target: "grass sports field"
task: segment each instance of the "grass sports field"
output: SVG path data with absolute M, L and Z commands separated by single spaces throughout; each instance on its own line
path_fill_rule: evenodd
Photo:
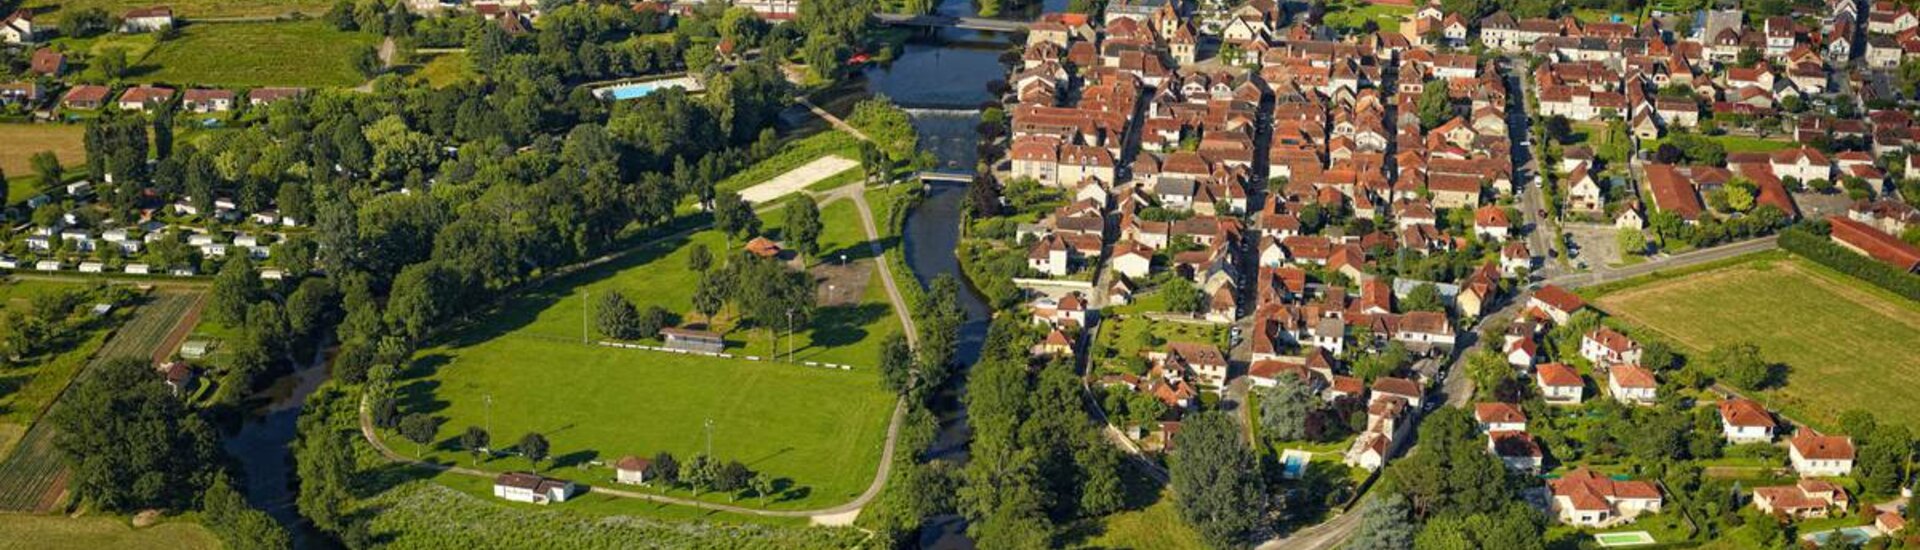
M 138 80 L 187 85 L 242 87 L 267 86 L 344 87 L 357 85 L 366 80 L 352 65 L 352 56 L 358 47 L 376 45 L 378 38 L 368 33 L 339 32 L 320 20 L 289 22 L 199 24 L 182 28 L 180 37 L 162 43 L 131 70 Z
M 1367 20 L 1374 21 L 1383 32 L 1394 33 L 1398 32 L 1405 17 L 1415 11 L 1412 7 L 1373 4 L 1362 0 L 1348 0 L 1344 2 L 1329 6 L 1323 20 L 1327 26 L 1337 28 L 1360 29 Z
M 1769 257 L 1608 293 L 1595 302 L 1609 313 L 1662 334 L 1687 349 L 1702 353 L 1718 345 L 1747 341 L 1758 343 L 1766 359 L 1790 366 L 1786 387 L 1760 394 L 1767 404 L 1801 421 L 1832 429 L 1839 413 L 1849 409 L 1873 407 L 1879 418 L 1920 429 L 1920 390 L 1909 384 L 1891 384 L 1884 381 L 1920 378 L 1920 356 L 1913 353 L 1913 342 L 1920 342 L 1920 305 L 1800 259 Z
M 133 528 L 126 519 L 109 517 L 89 517 L 73 518 L 57 515 L 0 514 L 0 539 L 0 550 L 91 550 L 105 548 L 140 550 L 149 549 L 186 550 L 222 548 L 221 544 L 215 536 L 200 525 L 185 521 L 169 521 L 142 528 Z
M 875 370 L 880 337 L 899 329 L 878 279 L 872 279 L 857 296 L 842 288 L 840 300 L 852 303 L 822 308 L 818 330 L 799 332 L 794 338 L 797 359 L 856 365 L 850 370 L 613 348 L 581 343 L 586 293 L 622 292 L 640 306 L 661 305 L 685 320 L 700 321 L 691 310 L 691 294 L 698 277 L 686 267 L 692 243 L 706 244 L 718 256 L 725 243 L 720 233 L 704 231 L 571 276 L 515 298 L 491 318 L 422 353 L 400 390 L 404 410 L 444 417 L 432 455 L 440 461 L 467 463 L 471 458 L 457 449 L 457 437 L 469 426 L 490 426 L 495 447 L 509 452 L 524 433 L 540 432 L 550 440 L 552 460 L 544 464 L 554 475 L 602 485 L 611 480 L 610 468 L 579 469 L 591 461 L 610 462 L 628 454 L 647 456 L 666 450 L 686 460 L 706 449 L 706 422 L 712 420 L 712 452 L 717 459 L 740 461 L 775 478 L 782 488 L 770 507 L 804 510 L 844 503 L 861 493 L 873 479 L 895 398 L 880 388 Z M 823 250 L 848 250 L 854 272 L 873 270 L 850 201 L 838 201 L 823 208 Z M 730 353 L 765 356 L 772 349 L 763 330 L 729 332 Z M 503 457 L 481 465 L 492 471 L 528 468 L 524 458 Z M 413 453 L 414 444 L 390 433 L 386 440 L 397 452 Z M 768 228 L 778 228 L 783 218 L 778 211 L 762 214 Z M 699 497 L 725 503 L 727 496 L 707 494 Z
M 171 7 L 175 16 L 180 18 L 267 17 L 289 14 L 296 11 L 311 16 L 318 16 L 325 13 L 332 3 L 326 0 L 175 0 L 159 3 L 147 0 L 26 0 L 20 7 L 36 9 L 40 13 L 35 21 L 57 22 L 62 12 L 95 7 L 105 10 L 109 15 L 117 17 L 132 9 L 161 4 Z
M 38 179 L 29 162 L 32 155 L 45 151 L 53 151 L 63 164 L 71 167 L 80 164 L 85 158 L 83 139 L 84 125 L 44 124 L 0 124 L 0 142 L 7 145 L 0 148 L 0 171 L 4 171 L 13 191 L 36 188 L 38 183 L 16 183 L 23 178 Z M 13 193 L 8 199 L 13 202 L 23 201 L 28 197 Z

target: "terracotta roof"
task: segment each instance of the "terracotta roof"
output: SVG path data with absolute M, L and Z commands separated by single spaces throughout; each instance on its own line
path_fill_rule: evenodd
M 1374 381 L 1372 388 L 1374 392 L 1418 398 L 1423 396 L 1424 392 L 1419 384 L 1412 380 L 1394 377 L 1380 377 Z
M 1791 446 L 1804 458 L 1822 460 L 1852 460 L 1856 454 L 1850 438 L 1843 436 L 1831 436 L 1819 434 L 1810 429 L 1803 429 L 1798 431 L 1790 441 Z
M 1671 211 L 1687 220 L 1697 219 L 1704 212 L 1704 208 L 1693 185 L 1678 173 L 1675 166 L 1662 164 L 1650 164 L 1645 167 L 1646 178 L 1652 192 L 1655 206 L 1661 209 Z
M 1621 499 L 1661 499 L 1660 490 L 1651 483 L 1644 481 L 1616 481 L 1582 466 L 1558 479 L 1548 480 L 1554 497 L 1568 497 L 1577 510 L 1610 510 L 1610 501 Z
M 1622 353 L 1630 351 L 1638 346 L 1632 339 L 1607 327 L 1600 327 L 1586 334 L 1585 338 L 1596 341 L 1602 346 L 1616 353 Z
M 1865 253 L 1866 255 L 1905 271 L 1913 271 L 1920 267 L 1920 247 L 1916 247 L 1864 223 L 1839 215 L 1835 215 L 1828 218 L 1831 229 L 1831 238 Z
M 1524 457 L 1537 458 L 1542 456 L 1543 452 L 1528 432 L 1508 430 L 1489 432 L 1490 443 L 1496 454 L 1502 457 Z
M 1609 375 L 1615 385 L 1624 388 L 1657 388 L 1657 380 L 1651 371 L 1636 365 L 1617 365 L 1609 369 Z
M 1557 387 L 1576 387 L 1583 386 L 1584 382 L 1578 373 L 1572 368 L 1560 363 L 1547 363 L 1538 366 L 1537 375 L 1541 383 L 1546 386 Z
M 625 455 L 616 462 L 616 469 L 622 471 L 645 471 L 651 464 L 650 460 L 631 455 Z
M 1570 314 L 1583 308 L 1587 305 L 1580 297 L 1561 287 L 1549 284 L 1542 287 L 1533 294 L 1533 298 L 1553 308 Z
M 1488 403 L 1475 403 L 1475 418 L 1482 423 L 1527 423 L 1527 418 L 1522 410 L 1517 405 L 1501 402 L 1492 402 Z
M 1763 427 L 1772 430 L 1776 425 L 1772 416 L 1763 406 L 1751 400 L 1736 397 L 1721 401 L 1718 406 L 1723 421 L 1730 425 L 1738 427 Z

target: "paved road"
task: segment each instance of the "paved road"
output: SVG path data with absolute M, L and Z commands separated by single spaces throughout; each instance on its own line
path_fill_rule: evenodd
M 1651 274 L 1657 271 L 1687 267 L 1777 248 L 1777 236 L 1771 235 L 1764 237 L 1664 257 L 1639 264 L 1617 268 L 1596 269 L 1588 272 L 1567 274 L 1551 278 L 1545 282 L 1569 288 L 1576 288 L 1612 282 Z

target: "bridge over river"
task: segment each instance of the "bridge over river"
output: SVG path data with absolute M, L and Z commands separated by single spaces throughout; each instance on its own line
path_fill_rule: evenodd
M 931 28 L 956 28 L 968 30 L 1000 32 L 1022 32 L 1030 28 L 1028 22 L 992 18 L 957 16 L 949 16 L 933 14 L 916 15 L 902 14 L 876 14 L 872 16 L 879 22 L 886 25 Z

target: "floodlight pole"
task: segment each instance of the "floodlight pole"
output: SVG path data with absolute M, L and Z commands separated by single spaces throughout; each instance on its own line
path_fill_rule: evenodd
M 707 418 L 704 425 L 707 438 L 705 454 L 710 460 L 712 456 L 711 449 L 712 440 L 713 422 L 711 418 Z
M 789 363 L 793 362 L 794 356 L 794 349 L 792 341 L 793 329 L 793 309 L 789 308 L 786 313 L 787 313 L 788 329 L 787 341 L 789 348 Z
M 490 437 L 491 431 L 491 403 L 492 399 L 490 393 L 486 394 L 483 394 L 483 400 L 485 407 L 486 428 Z
M 582 316 L 582 344 L 589 344 L 589 310 L 591 306 L 590 291 L 583 289 Z

